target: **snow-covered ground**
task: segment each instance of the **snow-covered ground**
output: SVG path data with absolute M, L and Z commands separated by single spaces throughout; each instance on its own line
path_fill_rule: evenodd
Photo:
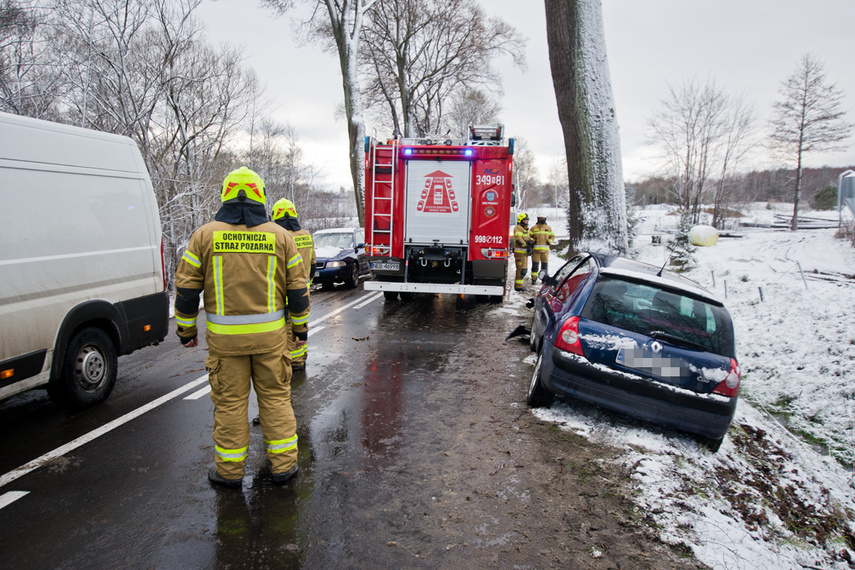
M 694 255 L 698 265 L 687 274 L 719 296 L 732 314 L 742 375 L 741 397 L 734 422 L 718 454 L 711 453 L 692 438 L 580 404 L 557 403 L 550 409 L 533 412 L 541 418 L 600 442 L 626 450 L 621 460 L 635 489 L 639 513 L 657 525 L 664 542 L 689 547 L 700 561 L 715 569 L 855 568 L 855 351 L 855 251 L 847 241 L 833 237 L 837 230 L 780 230 L 739 227 L 732 232 L 743 237 L 721 237 L 715 246 L 698 248 Z M 668 206 L 638 211 L 641 221 L 635 247 L 637 259 L 660 265 L 668 258 L 668 236 L 679 220 Z M 755 204 L 742 211 L 758 222 L 771 222 L 774 213 L 791 214 L 791 204 Z M 561 219 L 548 220 L 557 233 L 564 233 Z M 836 220 L 836 213 L 809 213 L 813 215 Z M 552 273 L 561 266 L 557 258 L 549 264 Z M 662 245 L 652 243 L 651 235 L 662 235 Z

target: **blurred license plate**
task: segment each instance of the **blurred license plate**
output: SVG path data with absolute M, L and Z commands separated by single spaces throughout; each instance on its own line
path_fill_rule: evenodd
M 618 351 L 615 359 L 615 363 L 631 368 L 650 373 L 661 378 L 679 378 L 681 375 L 681 367 L 682 361 L 678 359 L 663 357 L 651 351 L 637 348 L 627 348 L 621 347 Z
M 400 263 L 396 261 L 397 262 L 371 262 L 371 269 L 377 270 L 394 271 L 398 271 L 400 267 Z

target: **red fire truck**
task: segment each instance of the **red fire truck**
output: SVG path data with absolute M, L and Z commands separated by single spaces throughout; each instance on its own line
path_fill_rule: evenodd
M 468 139 L 428 138 L 414 139 L 398 138 L 380 142 L 366 136 L 365 208 L 366 245 L 372 276 L 364 285 L 365 289 L 383 291 L 387 299 L 405 298 L 417 292 L 484 295 L 499 302 L 503 297 L 507 279 L 510 214 L 512 203 L 513 139 L 504 139 L 503 125 L 470 127 Z

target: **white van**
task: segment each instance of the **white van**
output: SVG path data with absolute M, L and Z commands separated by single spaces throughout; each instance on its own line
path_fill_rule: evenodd
M 126 137 L 0 113 L 0 192 L 3 215 L 0 222 L 0 400 L 38 386 L 46 387 L 54 401 L 76 410 L 103 402 L 113 389 L 117 374 L 117 357 L 165 339 L 168 327 L 168 296 L 165 289 L 160 220 L 151 182 L 137 145 Z

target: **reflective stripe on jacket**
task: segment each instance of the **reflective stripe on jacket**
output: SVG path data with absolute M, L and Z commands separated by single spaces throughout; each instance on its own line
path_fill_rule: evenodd
M 550 226 L 544 223 L 538 223 L 532 227 L 529 233 L 534 243 L 534 250 L 549 250 L 549 246 L 553 244 L 555 236 Z
M 527 254 L 527 247 L 531 240 L 528 228 L 527 228 L 521 224 L 517 224 L 514 229 L 514 253 L 518 253 Z
M 176 271 L 176 289 L 182 292 L 202 291 L 207 320 L 207 344 L 213 353 L 221 355 L 253 354 L 284 350 L 287 337 L 286 323 L 290 312 L 293 332 L 305 337 L 309 312 L 309 303 L 305 266 L 293 240 L 285 229 L 273 223 L 265 223 L 248 229 L 244 226 L 215 221 L 201 227 L 193 235 Z M 176 321 L 186 330 L 182 337 L 194 334 L 198 310 L 176 298 Z

